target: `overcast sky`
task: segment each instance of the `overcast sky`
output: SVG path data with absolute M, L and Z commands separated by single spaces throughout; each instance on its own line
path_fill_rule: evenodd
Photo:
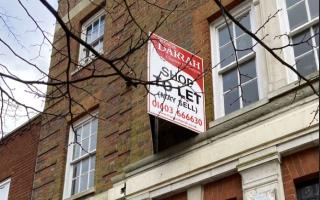
M 36 65 L 47 73 L 50 61 L 51 49 L 47 42 L 40 46 L 43 42 L 43 37 L 32 20 L 31 20 L 18 2 L 18 0 L 0 0 L 0 38 L 11 46 L 17 53 Z M 37 80 L 43 76 L 40 72 L 15 57 L 4 44 L 0 42 L 0 72 L 5 72 L 3 65 L 7 67 L 12 73 L 25 80 Z M 37 0 L 21 0 L 21 1 L 33 17 L 37 20 L 39 25 L 48 33 L 47 35 L 52 39 L 54 30 L 55 20 L 45 7 Z M 25 92 L 26 88 L 16 82 L 10 81 L 8 83 L 10 88 L 12 88 L 16 99 L 28 105 L 40 110 L 43 108 L 44 103 L 44 99 L 39 98 L 32 94 Z M 26 114 L 24 110 L 19 110 L 18 113 L 10 112 L 10 115 L 6 115 L 4 119 L 4 130 L 7 132 L 11 131 L 26 121 L 27 121 L 27 117 L 21 117 Z M 47 0 L 56 8 L 57 8 L 57 0 Z M 4 83 L 0 79 L 0 87 L 5 87 Z M 39 87 L 42 91 L 46 91 L 46 87 Z

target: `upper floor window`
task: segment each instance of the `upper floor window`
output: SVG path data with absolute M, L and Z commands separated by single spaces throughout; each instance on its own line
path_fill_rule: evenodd
M 293 51 L 295 66 L 298 72 L 303 76 L 305 76 L 319 69 L 319 10 L 319 0 L 284 0 L 286 5 L 285 6 L 287 12 L 289 36 L 290 36 L 291 44 L 293 44 Z
M 87 117 L 74 125 L 74 133 L 72 129 L 70 129 L 69 142 L 66 171 L 64 197 L 67 198 L 71 196 L 88 190 L 94 186 L 95 161 L 96 159 L 95 152 L 96 154 L 97 133 L 98 127 L 98 119 L 90 116 L 91 117 Z
M 254 41 L 250 36 L 243 32 L 241 28 L 234 23 L 229 21 L 226 25 L 224 18 L 221 22 L 216 23 L 211 26 L 211 34 L 213 58 L 213 78 L 215 113 L 216 118 L 223 116 L 246 106 L 259 100 L 259 89 L 257 67 L 257 58 L 255 48 Z M 252 30 L 254 26 L 254 14 L 248 5 L 247 7 L 237 14 L 235 15 L 238 21 L 249 30 Z
M 82 27 L 82 31 L 81 38 L 94 48 L 97 52 L 102 53 L 103 51 L 104 29 L 105 31 L 105 16 L 103 11 L 100 11 L 93 16 L 85 22 L 83 23 Z M 81 45 L 80 47 L 79 60 L 81 65 L 84 65 L 91 61 L 94 57 L 94 55 L 88 49 Z
M 0 200 L 8 200 L 9 196 L 10 183 L 10 179 L 6 179 L 8 180 L 5 180 L 1 182 L 0 183 Z

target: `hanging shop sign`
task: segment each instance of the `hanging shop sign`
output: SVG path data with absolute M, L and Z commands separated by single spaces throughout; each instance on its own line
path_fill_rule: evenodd
M 148 100 L 148 113 L 155 116 L 166 120 L 184 127 L 199 133 L 204 132 L 206 127 L 205 116 L 204 79 L 203 60 L 199 57 L 180 47 L 152 33 L 148 46 L 148 80 L 152 83 L 149 85 Z

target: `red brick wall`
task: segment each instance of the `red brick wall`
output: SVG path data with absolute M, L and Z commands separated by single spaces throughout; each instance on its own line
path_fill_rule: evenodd
M 282 172 L 284 188 L 285 196 L 286 200 L 294 200 L 298 199 L 296 197 L 295 182 L 301 180 L 301 178 L 315 175 L 319 173 L 319 153 L 318 148 L 311 148 L 291 155 L 283 158 L 281 169 L 282 167 Z
M 11 179 L 9 194 L 9 200 L 22 200 L 31 198 L 32 190 L 32 186 L 34 174 L 36 154 L 37 150 L 39 134 L 40 124 L 40 116 L 26 125 L 22 127 L 5 138 L 0 144 L 0 182 L 8 178 L 12 178 Z
M 187 192 L 182 192 L 184 193 L 180 193 L 164 199 L 160 199 L 163 200 L 187 200 Z
M 242 200 L 242 189 L 241 176 L 238 174 L 236 174 L 222 179 L 221 180 L 204 185 L 204 200 L 226 200 L 231 199 Z

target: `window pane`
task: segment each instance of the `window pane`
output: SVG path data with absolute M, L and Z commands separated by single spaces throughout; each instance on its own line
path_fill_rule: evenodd
M 91 125 L 91 134 L 93 134 L 97 133 L 98 125 L 98 119 L 93 119 Z
M 80 148 L 79 144 L 74 144 L 73 151 L 73 160 L 77 159 L 80 155 Z
M 226 66 L 231 63 L 235 60 L 234 51 L 233 47 L 231 43 L 229 43 L 229 44 L 225 46 L 220 48 L 220 54 L 221 68 Z
M 298 2 L 302 0 L 286 0 L 286 2 L 287 8 L 288 8 Z
M 305 4 L 305 2 L 303 1 L 299 3 L 291 8 L 288 9 L 288 13 L 290 28 L 292 30 L 297 27 L 307 22 L 308 21 L 306 9 Z
M 293 44 L 300 44 L 295 46 L 294 47 L 294 53 L 295 57 L 299 57 L 298 56 L 311 50 L 312 50 L 312 41 L 310 37 L 310 31 L 308 28 L 307 30 L 297 35 L 292 37 L 292 40 Z
M 98 52 L 102 52 L 101 51 L 103 47 L 103 40 L 100 40 L 98 41 L 93 44 L 92 43 L 92 47 Z
M 315 71 L 316 71 L 316 65 L 314 56 L 314 52 L 313 51 L 296 60 L 297 69 L 299 73 L 303 76 L 305 76 Z
M 91 171 L 89 174 L 89 185 L 88 186 L 89 188 L 94 186 L 94 171 Z
M 86 190 L 88 186 L 88 173 L 81 175 L 80 180 L 80 192 L 81 192 Z
M 224 28 L 219 29 L 219 47 L 223 46 L 223 45 L 228 43 L 229 41 L 230 43 L 230 36 L 227 26 L 222 27 Z M 233 32 L 233 26 L 231 25 L 229 25 L 230 30 L 231 34 L 232 36 L 233 34 L 232 35 Z
M 243 92 L 242 96 L 243 106 L 246 106 L 250 104 L 259 100 L 258 89 L 257 80 L 253 80 L 253 81 L 247 83 L 242 86 L 242 92 Z
M 312 180 L 305 183 L 300 184 L 300 186 L 297 186 L 296 190 L 297 192 L 297 199 L 300 200 L 315 200 L 319 199 L 319 180 L 315 179 L 317 180 Z
M 244 83 L 255 78 L 256 78 L 257 75 L 256 74 L 255 59 L 253 59 L 245 63 L 240 66 L 240 72 L 241 80 L 240 78 L 241 83 Z
M 237 69 L 230 71 L 222 75 L 224 76 L 222 76 L 223 82 L 223 91 L 225 92 L 229 90 L 236 89 L 236 87 L 238 84 L 238 82 Z
M 82 147 L 81 150 L 81 155 L 84 155 L 88 153 L 88 148 L 89 150 L 88 146 L 89 148 L 89 138 L 88 138 L 84 140 L 83 139 L 81 146 Z
M 89 57 L 90 51 L 89 50 L 85 48 L 84 50 L 83 48 L 84 54 L 83 53 L 84 57 L 85 58 Z
M 79 178 L 75 178 L 77 179 L 73 179 L 72 184 L 72 192 L 71 193 L 72 195 L 78 193 L 79 191 Z
M 82 127 L 78 128 L 77 128 L 75 132 L 76 134 L 75 133 L 76 141 L 76 142 L 80 143 L 81 141 L 81 136 L 82 132 L 81 134 L 82 128 Z
M 309 0 L 308 3 L 309 1 L 310 13 L 312 18 L 315 18 L 319 16 L 319 0 Z
M 104 33 L 104 26 L 105 26 L 104 22 L 105 16 L 104 15 L 100 17 L 100 23 L 99 32 L 99 36 L 103 35 Z
M 317 48 L 319 45 L 319 26 L 315 26 L 313 27 L 314 33 L 313 37 L 315 38 Z
M 88 137 L 89 137 L 90 133 L 90 122 L 86 123 L 83 127 L 82 140 Z
M 98 36 L 99 32 L 98 34 L 99 28 L 99 20 L 98 20 L 94 22 L 92 32 L 92 42 L 98 38 Z
M 237 50 L 240 50 L 236 52 L 238 53 L 237 54 L 239 58 L 240 58 L 250 53 L 251 51 L 252 53 L 252 50 L 248 50 L 242 51 L 241 50 L 247 49 L 252 47 L 252 40 L 250 36 L 248 35 L 244 35 L 242 36 L 236 40 L 237 46 Z
M 92 39 L 91 41 L 92 30 L 92 26 L 91 25 L 87 28 L 86 35 L 86 42 L 91 43 Z
M 96 163 L 95 158 L 96 160 L 95 156 L 91 156 L 93 157 L 90 157 L 90 170 L 94 170 L 95 168 L 95 161 Z
M 97 137 L 96 135 L 91 135 L 90 138 L 91 138 L 90 141 L 90 152 L 96 149 Z
M 89 158 L 84 160 L 81 162 L 81 174 L 83 174 L 89 171 Z
M 239 99 L 238 89 L 235 89 L 230 92 L 226 93 L 224 96 L 224 102 L 225 114 L 228 114 L 234 111 L 239 109 L 240 108 L 240 104 Z
M 81 162 L 77 162 L 79 163 L 73 165 L 73 178 L 78 177 L 80 174 L 80 166 Z
M 239 19 L 241 21 L 239 21 L 241 24 L 242 25 L 249 30 L 251 30 L 250 17 L 250 13 L 248 13 Z M 244 34 L 243 30 L 240 27 L 236 26 L 236 37 L 241 36 L 239 35 Z

